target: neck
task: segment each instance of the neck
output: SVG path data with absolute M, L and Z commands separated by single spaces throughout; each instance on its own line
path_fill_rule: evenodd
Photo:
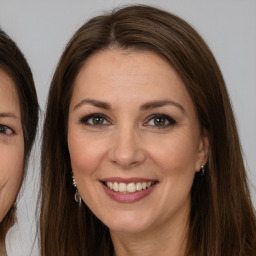
M 189 215 L 189 210 L 187 209 L 184 214 L 180 214 L 171 220 L 166 221 L 162 223 L 156 227 L 152 227 L 145 231 L 138 233 L 129 233 L 110 231 L 112 240 L 114 247 L 115 252 L 114 256 L 149 256 L 158 255 L 165 256 L 169 255 L 176 256 L 185 256 L 187 243 Z

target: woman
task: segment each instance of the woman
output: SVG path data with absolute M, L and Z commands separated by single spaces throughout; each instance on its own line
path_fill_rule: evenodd
M 62 55 L 51 84 L 44 128 L 42 155 L 41 253 L 46 256 L 57 255 L 190 255 L 214 256 L 256 255 L 256 223 L 254 210 L 250 198 L 237 131 L 227 91 L 220 71 L 212 54 L 200 36 L 185 22 L 172 14 L 147 6 L 131 6 L 91 19 L 75 33 Z
M 35 138 L 38 118 L 38 105 L 36 92 L 31 71 L 23 55 L 14 42 L 0 29 L 0 153 L 0 242 L 0 255 L 6 255 L 5 242 L 5 238 L 8 230 L 15 223 L 15 210 L 16 212 L 15 202 L 21 185 L 24 178 L 27 164 L 32 145 Z

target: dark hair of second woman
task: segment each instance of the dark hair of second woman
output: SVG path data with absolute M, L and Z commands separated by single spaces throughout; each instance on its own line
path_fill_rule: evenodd
M 188 238 L 187 255 L 231 256 L 238 255 L 243 256 L 256 255 L 256 222 L 254 210 L 250 198 L 237 130 L 229 98 L 222 75 L 212 54 L 200 36 L 186 22 L 171 14 L 148 6 L 131 6 L 92 19 L 81 27 L 75 34 L 67 46 L 60 60 L 51 84 L 44 128 L 42 154 L 42 205 L 40 221 L 41 227 L 41 252 L 43 256 L 60 255 L 113 255 L 113 247 L 108 228 L 97 219 L 84 203 L 80 209 L 74 200 L 75 189 L 72 184 L 72 172 L 67 142 L 67 123 L 69 112 L 69 106 L 75 79 L 86 60 L 96 52 L 103 49 L 113 48 L 122 49 L 132 49 L 154 52 L 165 58 L 178 73 L 191 97 L 197 113 L 200 126 L 208 132 L 210 141 L 210 153 L 206 176 L 196 174 L 191 193 L 191 205 L 190 226 Z
M 36 134 L 38 119 L 38 111 L 39 109 L 35 87 L 32 74 L 29 66 L 24 56 L 21 52 L 18 47 L 12 39 L 4 32 L 0 29 L 0 69 L 7 73 L 14 82 L 18 96 L 21 114 L 22 125 L 24 140 L 24 171 L 23 178 L 25 177 L 26 169 L 29 156 Z M 9 211 L 5 217 L 0 224 L 0 247 L 4 247 L 4 242 L 8 229 L 14 224 L 15 220 L 15 214 L 16 208 L 14 205 Z

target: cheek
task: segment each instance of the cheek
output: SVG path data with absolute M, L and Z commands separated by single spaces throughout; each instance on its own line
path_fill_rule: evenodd
M 185 133 L 173 134 L 157 143 L 155 142 L 150 145 L 148 145 L 150 157 L 154 162 L 154 166 L 156 166 L 162 185 L 161 189 L 161 197 L 155 199 L 161 209 L 166 209 L 161 213 L 162 219 L 167 219 L 181 209 L 189 207 L 190 197 L 190 193 L 195 174 L 195 165 L 197 157 L 196 144 L 190 135 L 190 133 Z
M 19 145 L 5 145 L 1 144 L 0 147 L 1 154 L 0 159 L 0 203 L 1 207 L 0 212 L 0 219 L 2 219 L 8 211 L 14 202 L 20 188 L 22 180 L 23 174 L 24 149 L 24 143 L 20 143 Z
M 152 141 L 152 145 L 147 147 L 151 149 L 149 153 L 154 162 L 159 166 L 160 166 L 162 171 L 169 175 L 181 175 L 189 172 L 194 174 L 196 166 L 197 155 L 196 144 L 195 140 L 193 139 L 192 134 L 183 132 L 185 133 L 171 134 L 167 139 L 166 137 L 161 140 L 156 141 Z
M 98 192 L 97 187 L 98 186 L 97 171 L 101 165 L 105 161 L 103 160 L 106 150 L 104 143 L 104 139 L 98 140 L 89 136 L 86 136 L 82 133 L 70 130 L 68 136 L 68 144 L 72 170 L 73 174 L 74 174 L 78 190 L 83 200 L 88 207 L 92 209 L 97 209 L 97 200 L 94 198 L 100 198 L 100 195 L 97 195 Z
M 7 182 L 11 185 L 12 184 L 19 184 L 21 179 L 23 175 L 23 168 L 24 154 L 24 150 L 21 146 L 21 148 L 13 147 L 3 147 L 3 148 L 0 146 L 1 155 L 0 160 L 0 176 L 1 184 Z
M 84 175 L 90 175 L 97 167 L 104 153 L 103 141 L 100 142 L 102 143 L 97 143 L 97 140 L 94 139 L 89 136 L 84 136 L 84 135 L 80 133 L 74 132 L 71 130 L 68 135 L 68 144 L 71 161 L 72 170 L 76 173 L 80 173 Z

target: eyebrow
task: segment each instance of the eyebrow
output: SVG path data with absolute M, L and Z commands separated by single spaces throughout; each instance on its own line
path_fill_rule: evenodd
M 178 107 L 184 114 L 185 112 L 185 111 L 184 107 L 180 104 L 174 101 L 170 100 L 162 100 L 160 101 L 156 101 L 148 102 L 142 105 L 141 104 L 140 110 L 147 110 L 156 108 L 161 107 L 168 105 L 172 105 Z
M 96 100 L 90 99 L 84 99 L 76 105 L 75 106 L 73 110 L 73 111 L 80 107 L 81 106 L 85 104 L 89 104 L 95 106 L 99 108 L 102 108 L 107 110 L 111 109 L 111 105 L 108 103 Z
M 17 118 L 17 116 L 15 114 L 6 112 L 0 112 L 0 118 L 4 118 L 8 117 L 13 118 Z
M 172 105 L 178 107 L 184 114 L 185 112 L 185 111 L 184 107 L 180 104 L 174 101 L 170 100 L 162 100 L 158 101 L 153 101 L 145 103 L 144 104 L 140 106 L 140 110 L 147 110 L 162 107 L 168 105 Z M 76 105 L 75 106 L 73 110 L 73 111 L 77 109 L 81 106 L 85 104 L 89 104 L 94 106 L 108 110 L 111 109 L 111 105 L 109 103 L 101 101 L 90 99 L 84 99 Z

